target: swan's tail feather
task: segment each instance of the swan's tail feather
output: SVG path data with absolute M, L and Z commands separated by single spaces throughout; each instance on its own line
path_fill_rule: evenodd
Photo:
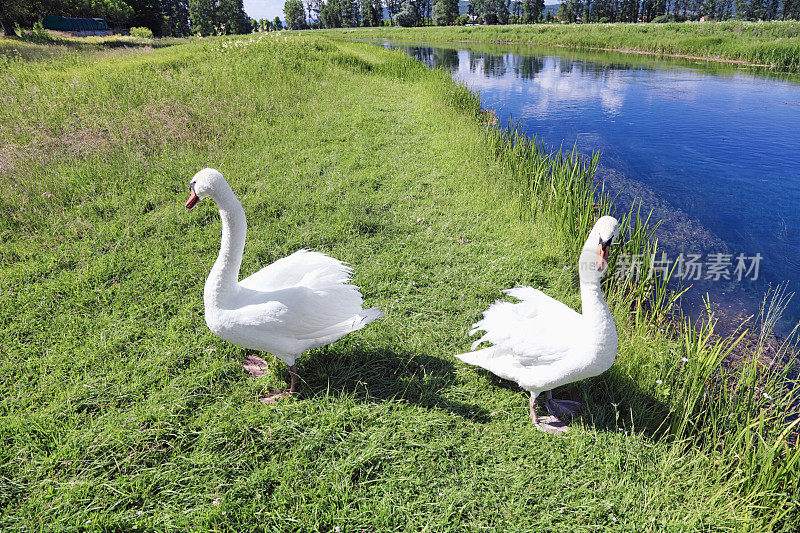
M 362 310 L 362 312 L 344 321 L 323 329 L 312 332 L 305 335 L 298 335 L 297 338 L 302 339 L 316 339 L 320 346 L 331 343 L 347 334 L 361 329 L 371 322 L 385 315 L 378 307 L 374 307 Z
M 365 309 L 357 316 L 357 320 L 354 321 L 353 327 L 353 331 L 360 329 L 377 319 L 384 317 L 385 315 L 382 310 L 378 307 L 373 307 L 371 308 Z
M 460 354 L 454 356 L 464 362 L 471 365 L 487 368 L 487 361 L 495 357 L 498 351 L 498 346 L 492 346 L 480 350 L 467 352 Z

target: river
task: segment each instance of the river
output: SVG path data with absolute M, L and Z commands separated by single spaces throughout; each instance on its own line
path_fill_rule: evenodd
M 587 53 L 517 46 L 405 43 L 382 41 L 383 46 L 403 51 L 431 66 L 448 69 L 454 77 L 479 93 L 483 107 L 492 110 L 505 126 L 511 122 L 552 150 L 577 148 L 582 154 L 601 153 L 598 177 L 612 194 L 620 211 L 640 202 L 643 211 L 662 221 L 657 234 L 665 265 L 679 262 L 681 282 L 691 287 L 682 305 L 690 314 L 699 315 L 706 292 L 731 325 L 740 317 L 757 312 L 766 290 L 783 283 L 796 295 L 789 304 L 779 329 L 785 333 L 800 317 L 800 78 L 785 77 L 709 62 L 685 62 L 650 58 L 631 54 Z

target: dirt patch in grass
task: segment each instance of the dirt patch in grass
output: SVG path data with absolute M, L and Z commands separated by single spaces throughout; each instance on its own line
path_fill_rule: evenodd
M 73 118 L 62 127 L 60 133 L 55 133 L 51 124 L 35 123 L 20 125 L 13 129 L 0 127 L 0 136 L 11 140 L 0 146 L 0 175 L 14 171 L 26 164 L 47 165 L 66 158 L 86 158 L 126 147 L 137 147 L 162 148 L 170 145 L 186 143 L 197 137 L 198 126 L 187 105 L 175 102 L 169 103 L 158 102 L 141 106 L 128 113 L 124 120 L 111 118 L 86 123 L 78 113 L 73 114 Z

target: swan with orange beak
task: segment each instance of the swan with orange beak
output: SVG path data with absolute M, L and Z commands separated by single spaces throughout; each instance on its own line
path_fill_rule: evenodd
M 613 242 L 619 234 L 619 223 L 614 217 L 604 216 L 597 221 L 584 244 L 578 261 L 582 307 L 582 313 L 578 313 L 566 305 L 531 287 L 519 287 L 503 291 L 520 302 L 498 301 L 483 313 L 483 319 L 474 324 L 470 335 L 483 331 L 484 335 L 472 344 L 473 351 L 456 355 L 460 360 L 486 369 L 502 378 L 514 381 L 530 393 L 529 412 L 533 423 L 541 430 L 552 433 L 566 432 L 567 427 L 559 418 L 576 413 L 581 405 L 574 401 L 553 399 L 552 388 L 601 374 L 613 365 L 618 345 L 618 337 L 613 318 L 601 291 L 601 280 L 607 269 Z M 545 406 L 551 416 L 539 417 L 536 413 L 536 399 L 542 392 L 546 393 Z M 492 345 L 478 350 L 474 349 L 485 341 Z
M 184 206 L 191 211 L 203 198 L 210 197 L 219 209 L 221 224 L 221 241 L 219 254 L 205 283 L 203 294 L 206 324 L 212 332 L 224 340 L 245 348 L 268 352 L 289 365 L 291 381 L 288 391 L 280 391 L 261 399 L 266 404 L 295 394 L 297 386 L 296 359 L 306 351 L 327 345 L 383 316 L 379 307 L 363 308 L 363 299 L 358 287 L 350 283 L 352 270 L 348 265 L 323 253 L 301 249 L 264 267 L 240 281 L 239 274 L 246 238 L 247 224 L 243 207 L 227 182 L 217 170 L 207 168 L 196 173 L 189 185 L 190 195 Z

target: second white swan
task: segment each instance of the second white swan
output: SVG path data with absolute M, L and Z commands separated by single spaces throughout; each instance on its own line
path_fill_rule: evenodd
M 598 375 L 613 366 L 618 344 L 618 337 L 612 315 L 603 297 L 600 281 L 607 267 L 612 244 L 618 234 L 618 220 L 606 215 L 597 221 L 584 244 L 579 261 L 579 268 L 582 314 L 576 312 L 564 304 L 531 287 L 520 287 L 503 291 L 508 295 L 520 299 L 519 303 L 498 301 L 483 313 L 483 319 L 473 325 L 471 335 L 484 330 L 484 335 L 471 346 L 473 350 L 482 342 L 491 342 L 492 346 L 455 356 L 468 364 L 482 367 L 503 378 L 514 381 L 530 393 L 530 417 L 538 428 L 551 433 L 564 432 L 567 428 L 558 417 L 575 412 L 581 405 L 575 401 L 553 399 L 551 391 L 555 387 Z M 537 396 L 546 391 L 546 408 L 551 416 L 546 418 L 537 417 L 535 406 Z

